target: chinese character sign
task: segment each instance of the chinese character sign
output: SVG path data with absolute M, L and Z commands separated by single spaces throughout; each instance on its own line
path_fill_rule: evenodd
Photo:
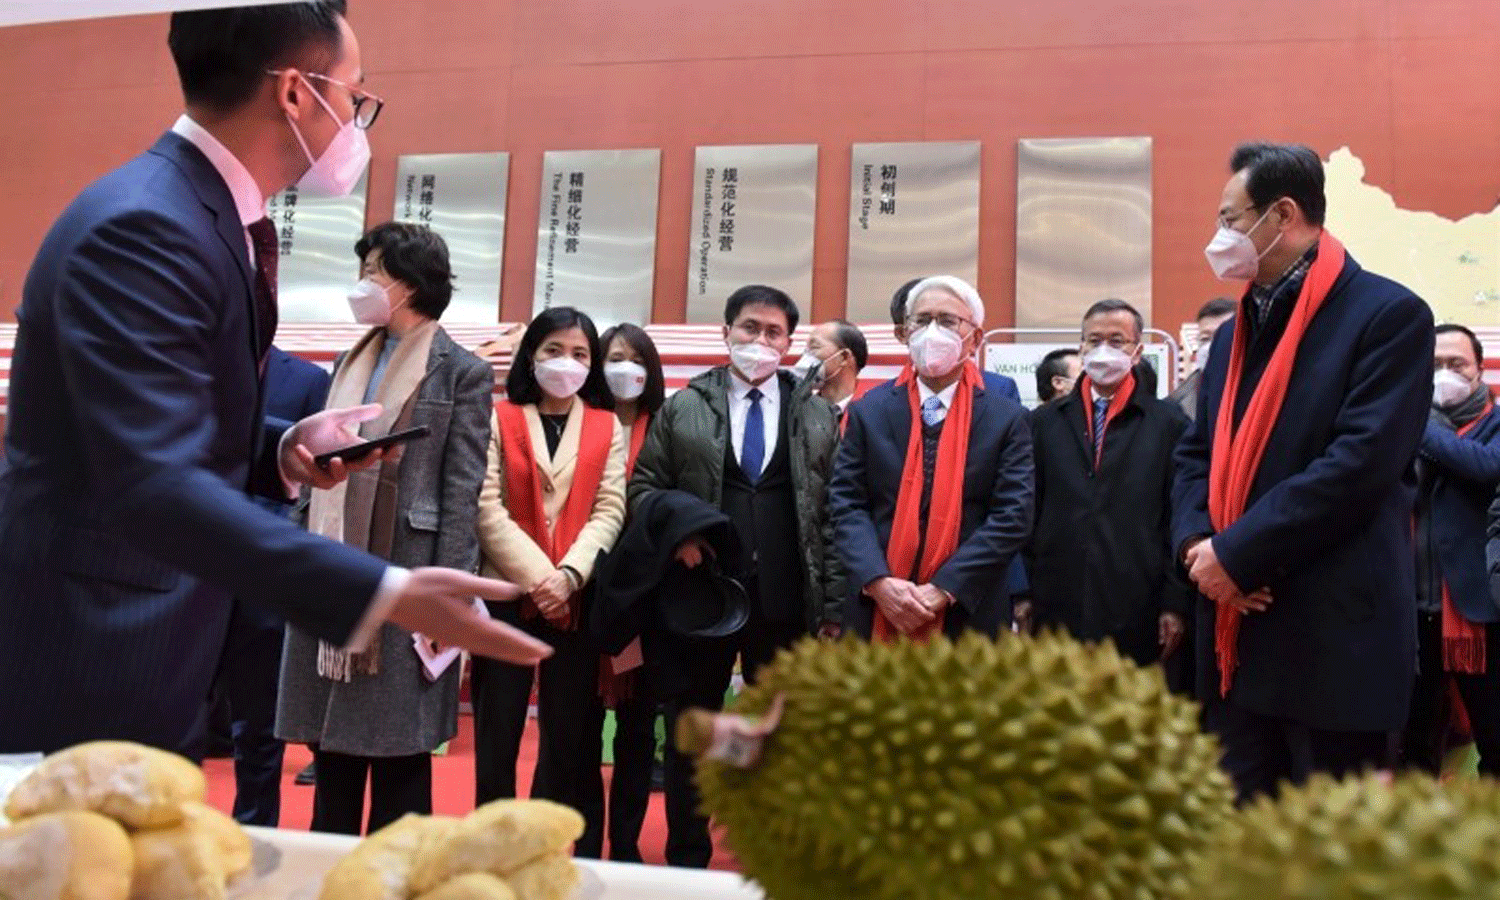
M 318 197 L 301 192 L 293 187 L 271 197 L 267 206 L 268 215 L 277 227 L 281 253 L 278 268 L 278 300 L 280 320 L 284 322 L 347 322 L 353 320 L 347 304 L 347 294 L 358 279 L 359 263 L 354 253 L 354 246 L 364 231 L 367 172 L 349 196 L 337 198 Z
M 454 276 L 454 298 L 443 315 L 443 322 L 494 323 L 499 318 L 509 161 L 509 153 L 480 153 L 407 155 L 398 159 L 394 205 L 394 219 L 428 225 L 446 240 Z
M 654 276 L 660 153 L 659 149 L 606 151 L 549 151 L 544 154 L 539 214 L 534 313 L 553 306 L 574 306 L 589 314 L 601 328 L 623 321 L 645 324 L 650 321 Z
M 696 153 L 692 222 L 688 250 L 687 317 L 689 322 L 721 322 L 725 298 L 735 289 L 751 282 L 772 285 L 784 290 L 805 309 L 810 309 L 812 280 L 817 166 L 817 145 L 755 145 L 749 146 L 700 146 Z
M 852 152 L 849 258 L 846 316 L 855 321 L 878 321 L 886 318 L 892 293 L 908 280 L 932 274 L 954 274 L 974 284 L 977 280 L 979 218 L 980 146 L 978 142 L 920 142 L 906 143 L 854 144 Z

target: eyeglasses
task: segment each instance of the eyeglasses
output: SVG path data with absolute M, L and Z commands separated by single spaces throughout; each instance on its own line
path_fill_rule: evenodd
M 908 332 L 916 332 L 935 322 L 941 327 L 950 331 L 959 332 L 962 325 L 967 325 L 973 328 L 978 328 L 976 324 L 969 320 L 949 313 L 944 313 L 936 316 L 925 314 L 910 316 L 906 318 L 905 323 Z
M 1229 228 L 1243 216 L 1248 212 L 1261 208 L 1255 205 L 1249 205 L 1235 212 L 1221 214 L 1216 221 L 1218 227 L 1223 228 Z
M 747 319 L 734 326 L 733 330 L 740 331 L 752 340 L 758 339 L 762 337 L 771 342 L 777 342 L 787 337 L 787 332 L 775 325 L 763 326 L 753 319 Z
M 1137 345 L 1138 341 L 1126 339 L 1118 336 L 1106 339 L 1098 335 L 1086 337 L 1081 343 L 1086 350 L 1095 349 L 1106 344 L 1114 349 L 1123 351 Z
M 308 72 L 298 73 L 306 78 L 315 79 L 343 87 L 350 92 L 353 108 L 353 121 L 357 128 L 368 129 L 374 124 L 383 108 L 385 101 L 380 98 L 344 81 L 337 80 L 321 74 Z M 278 76 L 288 70 L 267 70 L 267 75 Z

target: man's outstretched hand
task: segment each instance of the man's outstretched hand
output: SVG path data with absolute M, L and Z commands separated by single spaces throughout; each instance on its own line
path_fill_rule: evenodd
M 386 620 L 406 630 L 419 633 L 444 645 L 461 647 L 474 654 L 520 665 L 534 665 L 552 654 L 552 647 L 510 625 L 489 618 L 474 608 L 473 597 L 500 601 L 515 600 L 523 591 L 514 584 L 441 567 L 423 567 L 411 570 L 409 579 Z

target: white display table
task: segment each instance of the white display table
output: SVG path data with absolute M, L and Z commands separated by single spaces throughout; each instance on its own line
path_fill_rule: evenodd
M 357 839 L 350 837 L 248 826 L 247 831 L 255 845 L 257 877 L 231 891 L 231 900 L 317 900 L 323 877 L 336 862 L 356 845 Z M 582 878 L 575 900 L 763 900 L 762 892 L 733 873 L 588 860 L 578 860 Z

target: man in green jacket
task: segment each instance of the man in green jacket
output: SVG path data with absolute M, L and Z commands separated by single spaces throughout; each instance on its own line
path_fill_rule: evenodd
M 725 512 L 738 530 L 747 566 L 741 572 L 727 572 L 742 581 L 750 600 L 750 620 L 731 638 L 693 644 L 688 658 L 673 661 L 690 672 L 688 691 L 664 698 L 669 724 L 686 707 L 720 709 L 737 653 L 749 682 L 776 651 L 811 633 L 837 634 L 844 591 L 841 568 L 828 547 L 827 489 L 838 432 L 836 409 L 780 368 L 800 316 L 796 305 L 783 291 L 755 284 L 737 289 L 726 301 L 724 333 L 730 364 L 710 369 L 672 396 L 653 419 L 628 488 L 632 510 L 653 491 L 674 489 L 691 493 Z M 669 744 L 666 760 L 667 862 L 673 865 L 706 867 L 713 853 L 705 818 L 697 813 L 698 797 L 691 779 L 691 763 Z M 710 550 L 695 538 L 678 547 L 677 559 L 690 568 L 703 564 Z

